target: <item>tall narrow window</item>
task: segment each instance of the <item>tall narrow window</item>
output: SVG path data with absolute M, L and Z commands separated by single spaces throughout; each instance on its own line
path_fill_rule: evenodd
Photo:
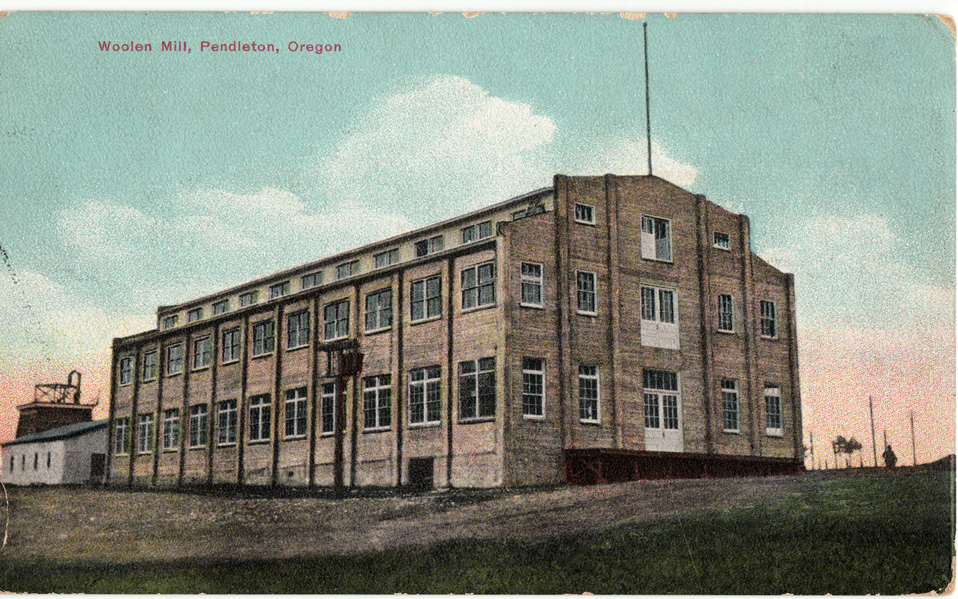
M 178 409 L 168 409 L 163 412 L 162 433 L 162 448 L 165 450 L 177 449 L 179 442 L 180 414 Z
M 189 419 L 189 444 L 191 448 L 204 447 L 207 443 L 207 433 L 209 424 L 208 417 L 208 404 L 199 404 L 190 406 Z
M 641 248 L 643 258 L 662 261 L 672 261 L 671 236 L 671 222 L 665 219 L 647 216 L 642 216 L 642 223 Z
M 326 305 L 324 308 L 324 337 L 326 341 L 347 337 L 349 330 L 349 303 L 346 299 Z
M 285 438 L 294 438 L 301 437 L 306 435 L 307 418 L 306 407 L 306 388 L 302 387 L 286 391 L 285 412 Z
M 734 301 L 731 295 L 725 294 L 718 294 L 718 330 L 722 332 L 734 332 Z
M 227 363 L 239 360 L 240 346 L 240 332 L 238 328 L 233 328 L 223 332 L 222 337 L 222 363 Z
M 440 419 L 441 402 L 440 387 L 440 366 L 429 366 L 431 367 L 412 369 L 409 374 L 409 424 L 423 424 L 438 423 Z
M 643 373 L 645 428 L 675 430 L 679 428 L 678 378 L 676 372 L 645 369 Z
M 152 413 L 149 414 L 139 414 L 137 422 L 137 452 L 144 453 L 152 451 L 154 446 L 154 417 Z
M 261 356 L 269 354 L 273 352 L 275 347 L 275 328 L 273 319 L 257 323 L 253 325 L 253 357 Z
M 237 437 L 237 400 L 231 399 L 219 402 L 217 418 L 217 443 L 220 445 L 231 445 L 236 443 Z
M 132 382 L 133 358 L 131 357 L 123 357 L 119 363 L 119 385 L 127 385 Z
M 271 399 L 268 394 L 263 394 L 250 397 L 249 404 L 249 438 L 250 442 L 266 441 L 270 439 L 270 429 Z
M 157 362 L 158 353 L 156 350 L 145 352 L 144 356 L 142 378 L 143 381 L 150 381 L 156 379 L 158 375 L 158 360 Z
M 321 434 L 331 434 L 335 432 L 336 404 L 336 383 L 327 383 L 322 385 L 321 400 Z
M 495 417 L 496 402 L 495 375 L 495 357 L 488 357 L 459 363 L 459 420 L 464 421 Z
M 598 367 L 593 364 L 579 364 L 579 417 L 582 422 L 596 423 L 600 422 L 599 376 Z
M 209 367 L 212 361 L 212 343 L 210 335 L 194 340 L 193 363 L 193 370 Z
M 364 378 L 364 430 L 384 429 L 390 427 L 391 423 L 391 375 L 381 375 Z
M 392 326 L 392 289 L 384 289 L 379 291 L 371 293 L 366 295 L 365 316 L 365 328 L 366 332 L 372 332 L 387 329 Z
M 461 274 L 462 308 L 467 309 L 487 305 L 495 304 L 495 268 L 493 262 L 487 263 L 464 269 Z
M 521 265 L 521 298 L 520 302 L 522 306 L 535 307 L 543 307 L 543 273 L 541 264 L 523 262 Z
M 310 315 L 308 310 L 302 310 L 287 315 L 287 349 L 293 349 L 308 346 L 310 338 Z
M 739 411 L 738 388 L 737 380 L 733 379 L 722 379 L 721 384 L 722 407 L 723 413 L 723 430 L 727 432 L 739 432 Z
M 118 455 L 128 453 L 129 449 L 129 418 L 118 418 L 115 420 L 114 437 L 114 453 Z
M 577 271 L 576 275 L 577 283 L 577 309 L 578 313 L 592 315 L 596 314 L 596 277 L 595 273 L 589 272 Z
M 415 281 L 411 283 L 411 320 L 416 321 L 440 316 L 442 312 L 441 283 L 441 279 L 439 275 Z
M 522 362 L 522 408 L 524 416 L 535 417 L 544 417 L 545 397 L 544 391 L 545 377 L 545 359 L 539 358 L 523 357 Z
M 167 347 L 167 375 L 173 375 L 181 373 L 183 369 L 183 346 L 181 342 Z
M 777 338 L 776 312 L 776 305 L 774 301 L 760 300 L 760 322 L 761 336 L 768 338 Z
M 776 385 L 765 385 L 766 434 L 770 436 L 783 436 L 783 419 L 782 414 L 781 391 L 780 387 Z

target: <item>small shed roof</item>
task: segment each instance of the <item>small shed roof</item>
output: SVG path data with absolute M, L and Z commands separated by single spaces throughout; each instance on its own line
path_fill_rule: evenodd
M 109 421 L 104 419 L 74 424 L 45 431 L 31 434 L 3 443 L 1 447 L 5 447 L 36 442 L 46 442 L 70 438 L 86 434 L 107 426 Z

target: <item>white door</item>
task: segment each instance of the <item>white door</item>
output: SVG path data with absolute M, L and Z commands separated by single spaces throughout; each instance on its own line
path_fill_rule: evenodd
M 646 451 L 682 452 L 684 448 L 682 429 L 681 404 L 677 373 L 665 371 L 645 370 L 644 375 L 645 445 Z

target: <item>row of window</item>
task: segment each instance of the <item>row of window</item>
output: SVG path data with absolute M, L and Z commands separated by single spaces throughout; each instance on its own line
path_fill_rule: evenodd
M 735 304 L 733 296 L 729 294 L 718 294 L 717 330 L 721 332 L 735 333 Z M 776 305 L 774 301 L 759 300 L 759 320 L 760 336 L 767 338 L 777 338 L 778 330 L 776 316 Z
M 459 362 L 459 422 L 467 422 L 494 419 L 496 408 L 495 357 Z M 440 365 L 412 369 L 408 375 L 408 416 L 410 425 L 432 425 L 441 422 L 441 406 Z M 363 426 L 366 431 L 387 430 L 392 426 L 392 387 L 391 374 L 363 377 Z M 284 439 L 303 438 L 307 432 L 307 391 L 304 386 L 286 391 L 284 407 Z M 271 395 L 259 394 L 249 398 L 248 437 L 250 442 L 268 441 L 271 436 Z M 218 445 L 227 445 L 236 443 L 238 422 L 236 398 L 217 402 L 215 438 Z M 208 444 L 209 407 L 206 403 L 189 407 L 188 447 L 204 447 Z M 335 433 L 336 383 L 326 383 L 321 386 L 320 403 L 320 434 L 326 435 Z M 180 441 L 180 409 L 172 408 L 162 412 L 160 447 L 165 450 L 177 449 Z M 153 451 L 154 419 L 153 413 L 137 415 L 136 452 Z M 115 453 L 128 453 L 129 418 L 117 418 L 115 426 Z
M 461 243 L 465 244 L 492 237 L 492 221 L 485 221 L 461 228 Z M 441 251 L 444 245 L 444 236 L 440 235 L 414 243 L 414 253 L 417 258 Z M 399 262 L 399 248 L 392 248 L 373 255 L 374 269 L 379 269 Z M 337 280 L 346 278 L 359 274 L 361 270 L 359 260 L 352 260 L 335 266 Z M 288 295 L 291 291 L 291 281 L 284 281 L 270 286 L 268 290 L 268 299 L 274 299 Z M 300 280 L 300 288 L 304 290 L 319 286 L 323 281 L 322 270 L 302 276 Z M 259 302 L 259 290 L 251 290 L 238 296 L 238 303 L 241 308 Z M 212 304 L 212 312 L 214 316 L 228 312 L 230 308 L 230 299 L 223 299 Z M 201 306 L 187 311 L 187 322 L 191 323 L 203 319 L 205 311 Z M 169 315 L 162 320 L 162 328 L 167 329 L 177 326 L 179 320 L 179 315 Z
M 40 456 L 39 452 L 34 452 L 32 464 L 33 464 L 33 470 L 38 470 L 40 465 Z M 27 470 L 26 454 L 20 454 L 20 470 L 23 471 Z M 16 461 L 14 455 L 11 455 L 9 461 L 9 470 L 11 473 L 15 471 Z M 51 456 L 51 452 L 46 452 L 46 468 L 50 470 L 52 461 Z
M 721 382 L 722 418 L 724 432 L 740 432 L 740 413 L 738 380 L 724 377 Z M 780 437 L 783 433 L 783 416 L 781 400 L 781 388 L 776 385 L 766 385 L 764 391 L 766 423 L 766 434 Z

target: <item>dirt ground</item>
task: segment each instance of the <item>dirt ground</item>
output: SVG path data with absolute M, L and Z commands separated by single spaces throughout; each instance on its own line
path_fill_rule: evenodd
M 476 492 L 454 491 L 337 498 L 318 496 L 278 497 L 230 496 L 160 491 L 130 491 L 82 488 L 9 488 L 9 537 L 0 555 L 8 559 L 43 559 L 103 562 L 137 562 L 182 559 L 273 558 L 343 554 L 423 546 L 458 539 L 505 540 L 533 540 L 551 536 L 592 532 L 661 515 L 746 503 L 797 492 L 821 482 L 820 473 L 796 476 L 742 479 L 646 481 L 586 487 L 564 487 L 542 490 Z

